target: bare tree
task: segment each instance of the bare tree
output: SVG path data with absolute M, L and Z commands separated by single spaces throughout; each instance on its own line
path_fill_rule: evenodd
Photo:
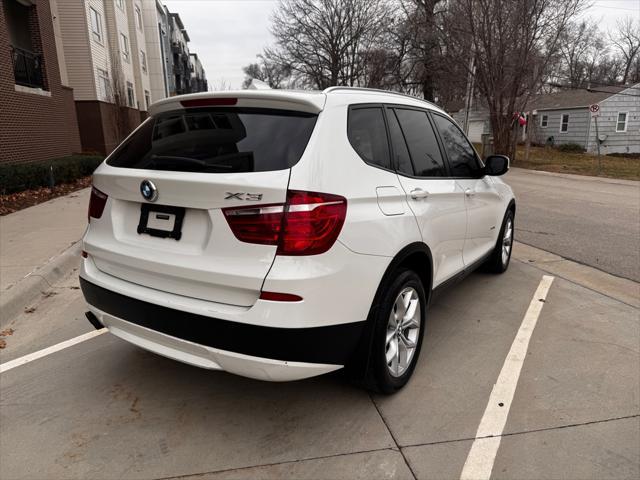
M 281 64 L 271 58 L 268 53 L 257 55 L 258 61 L 242 68 L 245 74 L 245 79 L 243 83 L 243 88 L 247 88 L 253 79 L 257 79 L 266 83 L 273 89 L 285 88 L 292 85 L 291 76 L 291 68 L 287 65 Z
M 358 85 L 363 75 L 364 61 L 362 53 L 371 50 L 383 29 L 384 24 L 388 16 L 388 0 L 281 0 L 272 18 L 271 31 L 276 40 L 276 47 L 264 53 L 277 63 L 288 66 L 300 83 L 319 89 L 334 85 Z
M 442 43 L 437 16 L 444 14 L 447 3 L 445 0 L 403 0 L 402 5 L 407 15 L 407 26 L 410 33 L 410 38 L 414 63 L 414 70 L 415 80 L 420 84 L 422 96 L 427 100 L 434 101 L 436 96 L 437 80 L 442 72 Z
M 595 80 L 593 76 L 596 64 L 604 53 L 604 46 L 597 23 L 587 21 L 571 22 L 561 37 L 559 44 L 559 56 L 561 60 L 561 83 L 565 83 L 574 88 L 586 86 L 590 80 Z
M 610 40 L 614 48 L 618 51 L 622 58 L 624 65 L 622 76 L 622 84 L 626 84 L 629 78 L 629 74 L 636 58 L 640 53 L 640 20 L 635 20 L 630 16 L 617 22 L 616 31 L 609 35 Z
M 560 39 L 570 21 L 580 10 L 584 0 L 511 0 L 507 2 L 502 0 L 458 0 L 455 13 L 459 22 L 460 38 L 470 40 L 469 50 L 475 57 L 476 83 L 488 107 L 494 139 L 495 151 L 514 156 L 517 125 L 514 114 L 525 109 L 530 96 L 535 90 L 553 55 L 557 52 Z
M 114 106 L 111 117 L 113 132 L 117 142 L 116 143 L 120 142 L 131 132 L 132 128 L 129 109 L 128 94 L 119 51 L 115 48 L 111 53 L 110 58 L 111 68 L 110 91 L 107 93 L 109 100 Z

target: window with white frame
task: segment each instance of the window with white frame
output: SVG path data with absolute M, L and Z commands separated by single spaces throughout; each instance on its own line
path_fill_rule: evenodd
M 140 58 L 142 70 L 145 73 L 147 73 L 147 61 L 145 52 L 142 49 L 140 52 Z
M 619 112 L 617 116 L 616 127 L 616 132 L 626 132 L 627 128 L 627 124 L 628 114 L 627 112 Z
M 106 101 L 110 101 L 111 92 L 111 88 L 109 76 L 108 72 L 106 70 L 98 69 L 98 88 L 100 100 Z
M 134 95 L 133 85 L 132 83 L 127 81 L 126 83 L 127 91 L 127 104 L 129 107 L 133 107 L 134 105 L 135 100 Z
M 569 120 L 569 114 L 562 114 L 561 116 L 560 133 L 564 133 L 568 132 Z
M 101 16 L 94 8 L 90 7 L 90 19 L 92 35 L 93 39 L 98 42 L 102 44 L 102 29 Z
M 120 33 L 121 47 L 123 57 L 126 62 L 129 62 L 129 46 L 127 37 L 124 34 Z
M 548 115 L 541 115 L 540 120 L 540 125 L 542 128 L 546 128 L 548 125 Z
M 135 21 L 138 29 L 141 30 L 143 29 L 142 19 L 140 7 L 137 4 L 135 7 Z

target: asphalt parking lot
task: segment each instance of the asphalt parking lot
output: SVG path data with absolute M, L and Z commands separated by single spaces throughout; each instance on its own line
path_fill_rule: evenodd
M 429 313 L 425 342 L 416 373 L 407 387 L 393 397 L 372 395 L 349 384 L 339 373 L 285 384 L 267 383 L 187 366 L 141 350 L 108 334 L 102 334 L 0 373 L 0 477 L 4 479 L 141 478 L 421 478 L 460 478 L 484 419 L 496 394 L 492 392 L 514 342 L 545 272 L 519 245 L 509 271 L 501 276 L 475 273 L 437 299 Z M 492 466 L 492 478 L 540 479 L 545 478 L 640 478 L 640 328 L 638 307 L 611 289 L 604 294 L 556 275 L 550 287 L 530 339 L 513 399 L 500 402 L 508 414 Z M 29 354 L 91 331 L 75 273 L 50 289 L 52 293 L 5 327 L 14 329 L 0 355 L 0 363 L 5 367 Z

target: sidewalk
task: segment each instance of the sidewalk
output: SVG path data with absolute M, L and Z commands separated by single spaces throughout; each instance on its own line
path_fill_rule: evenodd
M 38 290 L 38 279 L 33 277 L 40 277 L 40 282 L 48 280 L 42 272 L 48 268 L 54 270 L 59 269 L 60 260 L 72 261 L 74 256 L 68 255 L 62 259 L 64 253 L 80 239 L 87 225 L 87 212 L 90 190 L 87 188 L 11 214 L 0 218 L 0 298 L 3 318 L 11 309 L 7 305 L 18 293 L 25 302 L 30 290 Z

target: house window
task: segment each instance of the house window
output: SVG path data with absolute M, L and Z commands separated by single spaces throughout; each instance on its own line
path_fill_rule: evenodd
M 150 95 L 149 91 L 145 90 L 144 92 L 146 108 L 148 109 L 151 103 Z
M 562 114 L 561 118 L 560 133 L 564 133 L 568 132 L 569 118 L 569 114 Z
M 93 39 L 99 43 L 102 43 L 102 33 L 101 16 L 94 8 L 90 7 L 90 16 L 92 35 Z
M 126 82 L 127 92 L 127 104 L 130 108 L 134 106 L 134 100 L 135 102 L 134 95 L 133 84 L 130 82 Z
M 617 117 L 616 128 L 616 132 L 626 132 L 627 128 L 627 123 L 628 113 L 626 112 L 619 112 Z
M 116 0 L 116 5 L 122 10 L 124 10 L 124 0 Z
M 121 32 L 120 36 L 122 53 L 123 57 L 126 62 L 129 62 L 129 48 L 128 41 L 127 37 L 123 34 Z
M 146 56 L 145 52 L 141 50 L 140 52 L 141 56 L 141 64 L 142 70 L 145 74 L 147 71 L 147 63 Z
M 546 128 L 548 125 L 548 115 L 542 115 L 540 119 L 540 125 L 542 128 Z
M 142 18 L 141 14 L 140 7 L 136 5 L 135 8 L 135 19 L 137 27 L 140 30 L 142 30 L 143 26 L 142 22 Z
M 104 101 L 110 101 L 110 96 L 111 91 L 110 84 L 109 75 L 107 71 L 98 68 L 98 87 L 100 99 Z

